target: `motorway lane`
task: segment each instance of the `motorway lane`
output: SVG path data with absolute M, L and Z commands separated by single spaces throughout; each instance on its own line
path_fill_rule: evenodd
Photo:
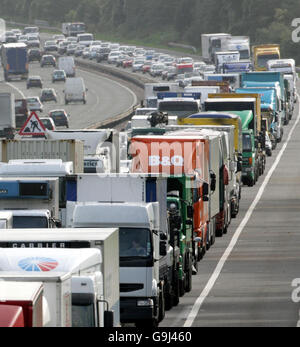
M 217 238 L 215 244 L 199 264 L 199 270 L 197 275 L 193 277 L 193 290 L 182 298 L 179 305 L 166 313 L 166 317 L 159 327 L 180 327 L 184 326 L 205 327 L 296 327 L 299 320 L 299 313 L 300 305 L 292 301 L 293 289 L 292 284 L 293 280 L 300 277 L 300 165 L 299 157 L 300 143 L 300 127 L 298 123 L 282 157 L 252 214 L 222 269 L 219 276 L 212 277 L 220 260 L 258 193 L 268 173 L 285 143 L 299 113 L 299 106 L 297 106 L 292 121 L 285 128 L 284 140 L 273 153 L 273 157 L 267 159 L 267 171 L 254 188 L 243 187 L 239 217 L 232 221 L 228 234 L 222 238 Z M 191 321 L 186 321 L 194 305 L 201 293 L 203 304 L 198 306 L 195 317 L 191 317 Z M 211 286 L 206 286 L 211 279 L 215 280 Z M 212 290 L 203 293 L 204 288 Z
M 87 95 L 87 104 L 77 103 L 72 103 L 68 105 L 64 105 L 64 83 L 60 82 L 52 83 L 51 75 L 54 67 L 47 67 L 41 68 L 38 62 L 32 62 L 30 65 L 30 76 L 36 75 L 41 76 L 43 83 L 43 88 L 51 87 L 55 89 L 58 95 L 58 103 L 50 102 L 44 103 L 44 111 L 39 116 L 46 116 L 50 110 L 61 108 L 65 109 L 70 115 L 70 128 L 77 129 L 85 128 L 104 120 L 117 116 L 133 107 L 136 103 L 136 95 L 130 89 L 111 79 L 89 72 L 81 70 L 77 68 L 77 77 L 82 77 L 88 90 Z M 13 81 L 8 84 L 4 82 L 2 73 L 1 72 L 0 92 L 9 91 L 14 93 L 16 98 L 19 98 L 22 94 L 26 96 L 40 96 L 41 88 L 34 88 L 26 89 L 26 81 Z

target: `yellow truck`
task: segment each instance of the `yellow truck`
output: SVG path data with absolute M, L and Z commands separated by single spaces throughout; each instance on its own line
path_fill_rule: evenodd
M 209 94 L 205 104 L 205 109 L 208 111 L 219 111 L 230 112 L 236 114 L 240 114 L 242 118 L 245 116 L 240 112 L 245 111 L 252 111 L 252 121 L 244 123 L 246 119 L 242 119 L 243 127 L 243 139 L 246 135 L 246 130 L 251 132 L 252 141 L 255 145 L 252 150 L 255 154 L 255 171 L 254 175 L 248 184 L 248 185 L 252 186 L 264 172 L 266 164 L 265 141 L 265 132 L 262 132 L 261 98 L 261 94 L 248 92 L 250 93 L 238 92 L 240 93 L 222 94 Z M 244 129 L 245 125 L 247 129 Z
M 274 60 L 280 59 L 280 45 L 276 44 L 264 44 L 266 45 L 261 45 L 253 46 L 252 48 L 253 62 L 254 70 L 257 71 L 266 71 L 268 70 L 267 61 L 276 59 Z

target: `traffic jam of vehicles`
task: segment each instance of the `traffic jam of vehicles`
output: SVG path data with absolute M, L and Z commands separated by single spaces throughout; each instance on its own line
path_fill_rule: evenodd
M 182 298 L 193 290 L 194 279 L 201 275 L 200 264 L 214 244 L 229 234 L 232 220 L 238 217 L 244 189 L 255 186 L 265 173 L 267 162 L 282 141 L 285 129 L 293 117 L 297 101 L 296 85 L 298 78 L 294 59 L 282 59 L 279 44 L 251 46 L 249 37 L 226 34 L 202 34 L 202 57 L 175 56 L 150 49 L 97 40 L 83 23 L 62 23 L 62 33 L 42 39 L 37 27 L 10 30 L 2 40 L 1 59 L 5 84 L 22 79 L 32 95 L 23 99 L 8 91 L 0 93 L 0 135 L 1 139 L 0 192 L 0 292 L 7 295 L 0 300 L 0 325 L 19 327 L 118 327 L 123 326 L 158 327 L 170 310 L 181 304 Z M 122 130 L 107 128 L 91 130 L 70 128 L 68 111 L 58 104 L 57 84 L 64 84 L 63 105 L 88 104 L 88 89 L 83 78 L 77 76 L 76 65 L 78 60 L 113 67 L 124 73 L 132 73 L 141 78 L 146 76 L 152 82 L 144 84 L 144 98 Z M 46 85 L 40 76 L 32 74 L 31 69 L 38 64 L 49 73 L 51 85 Z M 42 113 L 46 102 L 54 105 L 48 115 Z

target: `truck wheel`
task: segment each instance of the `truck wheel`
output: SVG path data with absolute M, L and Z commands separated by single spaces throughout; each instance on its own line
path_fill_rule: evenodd
M 188 273 L 186 275 L 186 281 L 185 290 L 186 292 L 190 292 L 192 289 L 192 269 L 191 267 L 188 271 Z
M 173 296 L 172 289 L 170 284 L 167 284 L 164 288 L 164 309 L 167 311 L 171 310 L 171 309 L 173 306 Z
M 185 292 L 185 278 L 183 279 L 179 279 L 179 293 L 180 297 L 184 296 Z
M 177 306 L 179 304 L 180 298 L 179 300 L 180 294 L 180 286 L 178 272 L 176 271 L 174 272 L 173 289 L 173 295 L 172 302 L 173 306 Z
M 253 187 L 255 183 L 255 180 L 251 177 L 248 181 L 248 185 L 249 187 Z
M 220 229 L 216 229 L 216 237 L 222 237 L 224 233 L 224 228 Z

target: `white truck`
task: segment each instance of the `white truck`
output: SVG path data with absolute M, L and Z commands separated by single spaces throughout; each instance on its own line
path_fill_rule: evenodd
M 11 229 L 1 234 L 0 267 L 1 280 L 6 281 L 31 282 L 42 282 L 44 287 L 43 310 L 43 326 L 48 327 L 119 327 L 119 291 L 118 284 L 119 264 L 116 255 L 118 247 L 109 249 L 110 261 L 104 258 L 103 247 L 97 247 L 89 249 L 89 242 L 84 242 L 88 239 L 83 237 L 84 241 L 80 243 L 80 236 L 87 236 L 80 230 L 69 230 L 69 237 L 64 234 L 56 233 L 48 235 L 41 230 L 22 230 L 18 231 Z M 39 248 L 48 243 L 48 237 L 50 242 L 69 241 L 63 246 L 68 248 L 68 242 L 75 242 L 80 249 Z M 92 232 L 99 244 L 103 241 L 101 230 L 97 229 Z M 118 246 L 118 237 L 114 237 L 114 245 Z M 110 232 L 119 234 L 114 230 Z M 105 235 L 110 231 L 106 230 Z M 98 233 L 98 238 L 95 237 Z
M 81 129 L 79 130 L 70 130 L 48 131 L 46 135 L 48 139 L 55 140 L 78 140 L 84 142 L 84 173 L 102 173 L 119 172 L 121 135 L 115 130 L 109 129 L 85 130 Z
M 226 42 L 226 50 L 231 51 L 238 51 L 240 54 L 240 60 L 243 61 L 248 61 L 251 59 L 250 42 L 250 38 L 247 36 L 231 36 Z
M 171 82 L 167 83 L 163 83 L 146 83 L 144 89 L 144 106 L 148 108 L 157 108 L 157 94 L 159 93 L 176 92 L 180 92 L 181 90 L 178 83 Z
M 13 139 L 14 137 L 14 131 L 16 127 L 15 116 L 15 99 L 14 94 L 10 93 L 0 93 L 0 138 Z
M 223 70 L 223 65 L 227 63 L 236 63 L 240 61 L 240 55 L 239 51 L 219 51 L 221 52 L 216 52 L 215 55 L 214 62 L 216 67 L 216 71 L 217 73 L 221 73 Z
M 36 228 L 53 228 L 61 225 L 59 211 L 59 178 L 39 177 L 0 177 L 0 210 L 11 211 L 13 215 L 13 227 Z
M 184 88 L 184 93 L 200 93 L 201 107 L 203 108 L 204 103 L 208 97 L 208 94 L 211 94 L 220 93 L 220 87 L 216 86 L 188 86 Z
M 214 61 L 214 57 L 215 53 L 220 51 L 224 51 L 226 48 L 227 41 L 231 38 L 231 35 L 226 33 L 214 33 L 212 34 L 203 34 L 201 35 L 202 51 L 202 56 L 204 61 L 210 63 Z
M 152 177 L 145 175 L 130 174 L 108 175 L 79 175 L 77 182 L 77 203 L 67 208 L 67 219 L 72 227 L 120 227 L 120 235 L 124 236 L 123 252 L 130 243 L 140 239 L 147 251 L 145 259 L 131 258 L 129 253 L 126 260 L 126 253 L 120 253 L 121 259 L 125 262 L 121 266 L 121 323 L 134 323 L 141 326 L 151 325 L 155 326 L 164 318 L 164 310 L 172 308 L 172 303 L 178 301 L 178 274 L 179 254 L 170 244 L 170 233 L 168 224 L 167 205 L 167 179 L 160 176 Z M 135 275 L 138 270 L 139 276 Z
M 167 113 L 169 117 L 170 116 L 176 116 L 180 119 L 181 118 L 185 118 L 189 116 L 201 112 L 201 97 L 200 93 L 158 93 L 158 111 L 163 113 Z
M 64 162 L 59 159 L 40 159 L 38 160 L 11 160 L 7 163 L 0 163 L 0 177 L 4 178 L 21 177 L 36 177 L 40 178 L 55 177 L 59 179 L 59 192 L 57 193 L 59 197 L 59 216 L 58 218 L 63 228 L 66 224 L 66 201 L 76 201 L 76 175 L 74 175 L 72 162 Z M 18 210 L 12 211 L 14 219 L 14 227 L 19 228 L 24 228 L 28 221 L 28 227 L 33 228 L 34 226 L 41 227 L 43 226 L 49 228 L 51 224 L 51 215 L 50 211 L 41 209 L 37 210 L 28 209 L 28 210 Z

